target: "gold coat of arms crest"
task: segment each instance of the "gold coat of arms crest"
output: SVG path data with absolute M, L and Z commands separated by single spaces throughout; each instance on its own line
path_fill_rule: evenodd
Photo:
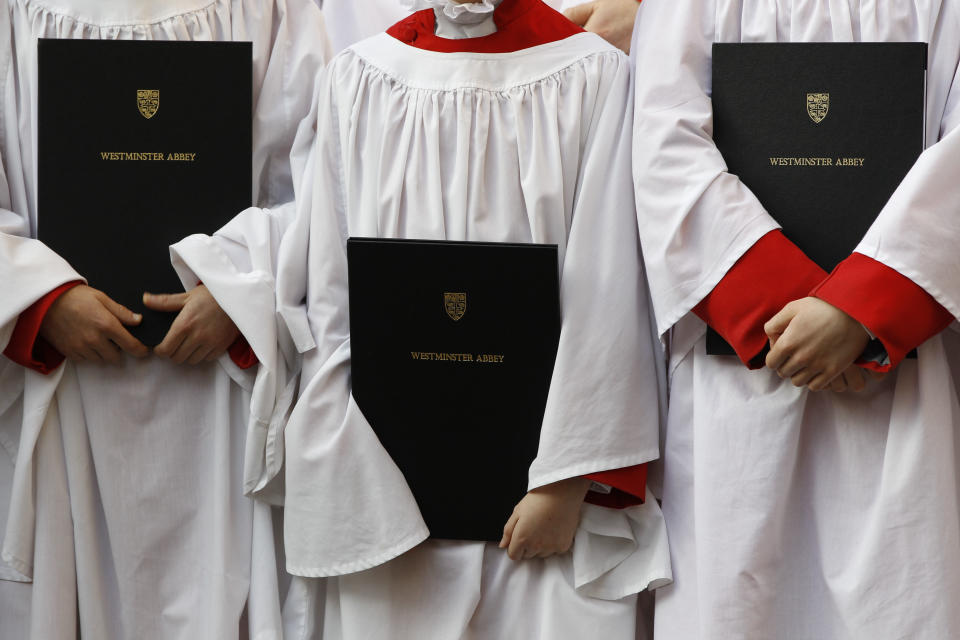
M 830 93 L 807 93 L 807 112 L 812 121 L 817 124 L 823 121 L 827 116 L 830 104 Z
M 465 313 L 466 307 L 466 293 L 462 292 L 444 292 L 444 306 L 447 314 L 453 321 L 459 321 Z
M 137 102 L 140 113 L 147 119 L 152 118 L 158 110 L 159 106 L 159 90 L 137 90 Z

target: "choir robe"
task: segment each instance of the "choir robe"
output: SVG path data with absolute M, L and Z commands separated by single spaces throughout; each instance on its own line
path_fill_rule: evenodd
M 631 86 L 628 60 L 594 34 L 584 33 L 537 0 L 504 0 L 497 8 L 491 35 L 458 40 L 448 37 L 483 25 L 459 26 L 440 13 L 437 34 L 432 10 L 421 11 L 382 34 L 348 48 L 332 61 L 320 91 L 316 143 L 294 226 L 283 239 L 278 277 L 278 307 L 291 341 L 304 353 L 301 394 L 285 429 L 285 544 L 287 568 L 307 600 L 286 633 L 293 638 L 534 638 L 635 637 L 636 592 L 670 580 L 662 518 L 653 495 L 642 504 L 618 510 L 585 503 L 571 554 L 515 563 L 493 543 L 431 540 L 406 483 L 351 397 L 345 241 L 348 236 L 552 243 L 559 245 L 563 321 L 559 349 L 541 433 L 539 452 L 529 471 L 529 489 L 584 474 L 620 488 L 617 475 L 658 456 L 658 374 L 663 361 L 653 333 L 636 232 L 630 165 Z
M 277 391 L 285 386 L 273 320 L 272 247 L 294 210 L 290 205 L 244 211 L 215 238 L 193 239 L 177 254 L 176 266 L 186 288 L 202 280 L 238 325 L 261 366 L 243 370 L 228 357 L 190 368 L 159 358 L 125 359 L 119 367 L 67 362 L 59 367 L 56 355 L 39 340 L 27 356 L 42 355 L 28 367 L 0 357 L 0 477 L 5 524 L 0 578 L 32 582 L 32 607 L 27 621 L 25 598 L 0 600 L 0 636 L 49 640 L 78 637 L 101 638 L 181 638 L 280 637 L 276 565 L 270 507 L 243 497 L 244 448 L 251 444 L 253 463 L 262 462 Z M 313 102 L 314 82 L 328 55 L 321 14 L 309 0 L 131 0 L 109 3 L 98 0 L 10 0 L 0 14 L 0 158 L 0 350 L 15 350 L 22 315 L 59 285 L 83 278 L 37 240 L 36 147 L 37 37 L 253 41 L 254 104 L 253 201 L 266 207 L 291 202 L 298 154 L 305 157 L 312 139 L 311 122 L 299 129 Z M 246 605 L 248 625 L 241 630 L 241 616 Z M 30 368 L 56 368 L 45 375 Z M 249 407 L 260 396 L 259 413 Z M 95 203 L 77 203 L 78 212 Z M 0 599 L 12 590 L 4 584 Z
M 927 0 L 903 2 L 772 0 L 646 0 L 640 9 L 632 43 L 636 70 L 634 169 L 640 232 L 659 332 L 669 346 L 670 411 L 664 445 L 662 494 L 676 583 L 657 592 L 655 633 L 664 638 L 960 638 L 960 539 L 957 382 L 960 347 L 955 325 L 943 330 L 960 311 L 960 281 L 955 253 L 960 226 L 957 221 L 960 97 L 960 11 L 955 3 Z M 918 41 L 929 42 L 925 151 L 854 251 L 829 277 L 784 237 L 758 200 L 726 167 L 711 138 L 710 59 L 711 42 L 781 42 Z M 887 379 L 869 382 L 862 393 L 811 392 L 792 386 L 755 360 L 767 339 L 761 326 L 788 301 L 812 294 L 841 308 L 877 335 L 890 357 Z M 741 359 L 704 355 L 705 319 L 727 334 Z M 917 360 L 902 360 L 908 349 L 919 344 Z

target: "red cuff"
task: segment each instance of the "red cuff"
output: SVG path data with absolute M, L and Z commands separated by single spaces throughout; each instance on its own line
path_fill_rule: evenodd
M 42 297 L 20 314 L 9 342 L 4 352 L 5 356 L 16 363 L 46 375 L 58 367 L 65 360 L 64 356 L 57 351 L 45 340 L 39 334 L 44 317 L 55 301 L 68 290 L 83 283 L 80 281 L 73 281 L 59 286 Z
M 231 345 L 228 350 L 231 360 L 241 369 L 247 369 L 258 363 L 258 359 L 246 339 L 241 334 Z
M 764 324 L 790 302 L 808 296 L 811 289 L 822 281 L 828 275 L 778 230 L 774 230 L 762 237 L 744 254 L 705 298 L 692 311 L 716 331 L 733 347 L 741 361 L 751 369 L 761 368 L 764 364 L 757 358 L 767 345 L 768 339 L 763 328 Z
M 592 491 L 587 493 L 584 501 L 592 504 L 612 508 L 624 508 L 644 503 L 647 474 L 647 463 L 638 465 L 595 473 L 583 476 L 593 481 L 613 487 L 611 493 L 607 494 Z
M 947 327 L 954 318 L 950 313 L 922 288 L 895 270 L 878 261 L 861 254 L 854 253 L 838 265 L 826 280 L 813 290 L 810 294 L 840 309 L 867 327 L 882 342 L 891 362 L 885 366 L 878 363 L 864 363 L 865 367 L 883 372 L 897 366 L 910 351 Z

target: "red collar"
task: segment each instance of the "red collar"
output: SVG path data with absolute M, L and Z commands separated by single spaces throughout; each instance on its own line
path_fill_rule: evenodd
M 503 0 L 493 13 L 493 20 L 498 30 L 492 34 L 476 38 L 456 39 L 441 38 L 435 35 L 435 14 L 432 8 L 416 12 L 389 28 L 387 34 L 413 47 L 440 52 L 508 53 L 564 39 L 583 30 L 539 0 Z

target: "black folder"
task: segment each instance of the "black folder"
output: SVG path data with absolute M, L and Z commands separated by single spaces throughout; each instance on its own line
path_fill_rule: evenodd
M 713 44 L 713 90 L 714 140 L 731 172 L 739 177 L 783 228 L 784 234 L 828 273 L 854 249 L 924 148 L 924 116 L 927 45 L 923 43 L 771 43 Z M 707 337 L 707 353 L 733 356 L 734 350 L 711 329 Z
M 433 538 L 498 541 L 514 506 L 526 493 L 529 466 L 535 457 L 558 344 L 560 327 L 557 246 L 547 245 L 351 238 L 348 242 L 352 393 L 360 409 L 407 480 Z
M 251 136 L 252 52 L 251 43 L 143 41 L 39 40 L 38 135 L 38 237 L 68 261 L 91 284 L 130 309 L 144 314 L 143 323 L 131 332 L 150 347 L 160 343 L 176 314 L 147 311 L 141 303 L 142 292 L 176 292 L 184 290 L 170 263 L 168 246 L 193 233 L 212 233 L 251 203 Z

